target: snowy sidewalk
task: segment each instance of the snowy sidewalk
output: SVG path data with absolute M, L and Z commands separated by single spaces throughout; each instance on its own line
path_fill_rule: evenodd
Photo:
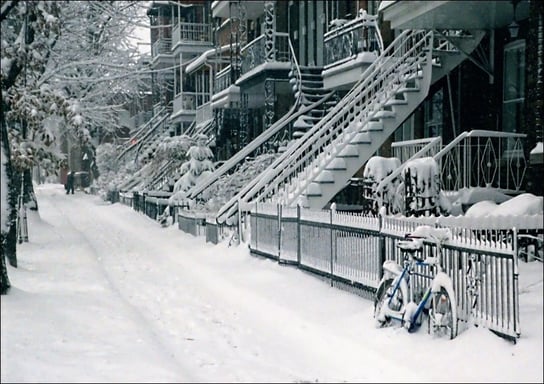
M 522 336 L 515 346 L 482 329 L 471 328 L 452 341 L 434 339 L 422 331 L 412 335 L 399 328 L 375 329 L 372 317 L 372 302 L 331 287 L 325 283 L 296 269 L 251 256 L 244 245 L 228 248 L 226 244 L 212 245 L 182 232 L 175 227 L 161 228 L 159 224 L 121 204 L 111 205 L 83 192 L 65 196 L 62 185 L 37 186 L 40 214 L 29 211 L 29 242 L 19 246 L 19 268 L 8 268 L 13 290 L 1 299 L 1 382 L 247 382 L 476 381 L 543 382 L 542 263 L 521 263 L 520 287 Z

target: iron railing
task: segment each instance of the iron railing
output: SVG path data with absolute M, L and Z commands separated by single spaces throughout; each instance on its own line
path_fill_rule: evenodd
M 442 267 L 452 280 L 456 295 L 459 320 L 467 326 L 472 323 L 484 326 L 507 338 L 516 339 L 520 336 L 518 277 L 518 228 L 543 233 L 543 215 L 516 217 L 506 220 L 495 220 L 493 225 L 483 224 L 467 218 L 424 217 L 420 218 L 392 217 L 376 217 L 330 211 L 318 211 L 263 203 L 252 205 L 250 217 L 250 252 L 276 260 L 281 263 L 288 263 L 329 279 L 332 285 L 347 286 L 354 288 L 362 295 L 372 299 L 383 273 L 382 268 L 384 260 L 393 260 L 402 265 L 403 255 L 396 246 L 398 240 L 404 238 L 405 234 L 413 232 L 418 225 L 440 226 L 450 228 L 453 237 L 443 247 Z M 423 248 L 423 257 L 436 255 L 436 246 L 430 243 Z M 470 287 L 477 296 L 476 305 L 472 311 L 473 298 L 467 288 L 476 275 L 477 284 Z M 417 280 L 415 290 L 424 282 Z
M 325 34 L 324 39 L 325 58 L 324 59 L 326 68 L 334 64 L 340 64 L 350 59 L 363 52 L 375 53 L 376 58 L 383 50 L 383 43 L 376 19 L 378 17 L 365 14 L 363 16 L 353 20 Z
M 286 33 L 274 32 L 274 49 L 272 53 L 272 57 L 267 57 L 266 46 L 266 38 L 263 34 L 242 48 L 241 53 L 242 58 L 241 67 L 241 74 L 245 74 L 260 65 L 270 61 L 275 62 L 280 62 L 289 63 L 291 60 L 291 54 L 289 44 L 289 35 Z

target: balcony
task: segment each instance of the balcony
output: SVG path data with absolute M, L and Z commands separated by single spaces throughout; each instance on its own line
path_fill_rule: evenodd
M 364 10 L 359 17 L 351 21 L 341 20 L 337 20 L 337 28 L 327 33 L 324 40 L 325 56 L 324 60 L 325 64 L 323 72 L 324 88 L 329 89 L 350 89 L 353 84 L 373 61 L 379 56 L 383 49 L 383 42 L 377 24 L 377 16 L 368 15 Z
M 212 119 L 213 117 L 212 106 L 210 102 L 208 102 L 204 104 L 197 107 L 196 112 L 196 119 L 195 119 L 197 124 L 205 122 Z
M 173 103 L 173 108 L 172 119 L 180 118 L 178 119 L 183 120 L 192 121 L 195 115 L 196 111 L 196 104 L 197 94 L 194 92 L 182 92 L 175 96 Z
M 208 49 L 212 44 L 212 25 L 205 23 L 187 23 L 183 22 L 175 25 L 172 30 L 172 51 L 176 50 L 178 46 L 182 47 L 181 51 L 201 51 L 204 49 Z
M 392 29 L 493 29 L 505 27 L 513 20 L 513 7 L 511 1 L 388 1 L 382 1 L 379 11 L 383 14 L 384 21 L 390 21 Z M 516 19 L 521 20 L 527 18 L 529 14 L 529 0 L 520 0 L 516 7 Z
M 253 1 L 244 1 L 240 4 L 245 7 L 245 12 L 246 18 L 251 19 L 256 19 L 264 13 L 264 1 L 251 0 Z M 212 17 L 219 17 L 225 19 L 232 17 L 230 7 L 231 2 L 227 0 L 228 1 L 213 1 L 211 5 Z M 233 6 L 234 4 L 237 2 L 233 2 Z
M 157 58 L 160 55 L 170 55 L 171 53 L 171 42 L 172 42 L 171 38 L 161 38 L 159 39 L 153 43 L 151 51 L 153 59 Z
M 219 72 L 215 75 L 214 89 L 214 93 L 212 97 L 212 108 L 219 108 L 227 106 L 236 106 L 240 101 L 240 96 L 239 87 L 233 84 L 233 75 L 231 66 L 230 65 Z
M 241 67 L 241 77 L 237 80 L 236 85 L 266 70 L 275 70 L 290 69 L 291 59 L 289 44 L 289 37 L 287 33 L 274 32 L 274 48 L 270 53 L 269 57 L 266 57 L 265 43 L 266 43 L 265 35 L 260 36 L 242 48 L 241 53 L 242 58 Z

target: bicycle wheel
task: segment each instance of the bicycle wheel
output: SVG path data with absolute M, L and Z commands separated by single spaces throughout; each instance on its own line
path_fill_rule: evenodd
M 456 337 L 457 333 L 457 327 L 458 321 L 456 311 L 456 305 L 454 296 L 446 287 L 441 286 L 439 290 L 433 293 L 431 299 L 431 303 L 429 309 L 429 332 L 437 336 L 446 336 L 452 339 Z
M 396 311 L 400 310 L 404 304 L 404 299 L 402 289 L 397 289 L 393 298 L 389 304 L 389 300 L 391 295 L 393 280 L 394 279 L 390 278 L 382 281 L 378 287 L 375 297 L 374 304 L 374 317 L 376 321 L 377 326 L 382 327 L 389 325 L 391 321 L 390 317 L 381 314 L 382 307 L 385 305 L 389 305 L 389 308 Z

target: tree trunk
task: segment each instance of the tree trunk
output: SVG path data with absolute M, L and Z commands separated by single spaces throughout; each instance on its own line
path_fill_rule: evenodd
M 17 188 L 13 181 L 13 170 L 11 162 L 11 155 L 7 132 L 7 124 L 5 120 L 5 115 L 6 105 L 2 103 L 0 120 L 1 128 L 1 144 L 7 160 L 6 166 L 6 170 L 8 193 L 8 200 L 9 222 L 8 224 L 9 228 L 7 232 L 2 232 L 0 237 L 2 250 L 1 254 L 0 289 L 0 294 L 6 294 L 10 287 L 5 258 L 7 258 L 11 266 L 17 267 L 16 246 L 17 242 L 16 225 L 17 210 L 16 209 Z
M 5 261 L 4 252 L 2 252 L 2 257 L 0 257 L 1 261 L 0 282 L 0 295 L 4 295 L 7 294 L 11 286 L 8 275 L 6 262 Z M 0 235 L 0 240 L 2 245 L 2 249 L 4 248 L 4 244 L 6 241 L 6 239 L 3 232 Z

